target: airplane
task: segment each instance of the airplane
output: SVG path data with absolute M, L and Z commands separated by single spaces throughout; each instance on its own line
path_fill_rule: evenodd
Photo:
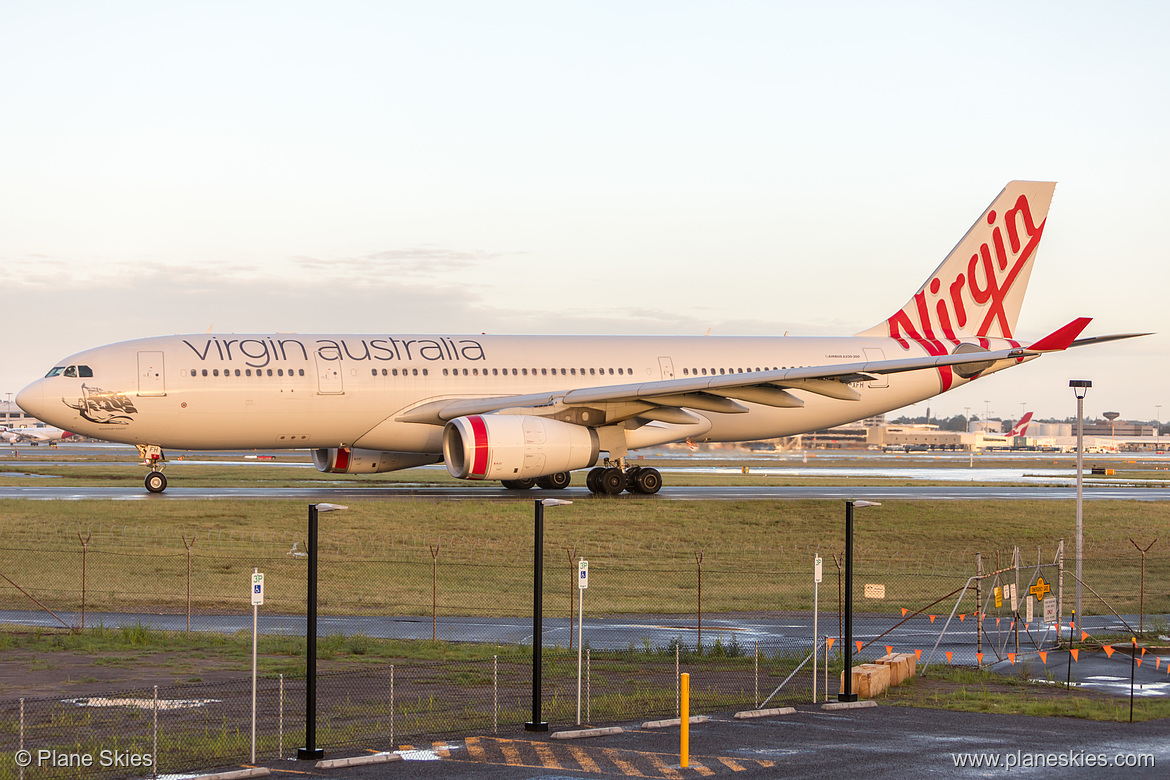
M 164 448 L 207 450 L 246 448 L 311 449 L 314 466 L 326 473 L 377 473 L 443 462 L 452 477 L 472 480 L 500 480 L 506 489 L 565 488 L 574 470 L 589 468 L 586 485 L 593 494 L 656 493 L 663 484 L 659 470 L 630 462 L 629 451 L 674 442 L 739 442 L 796 435 L 898 409 L 1048 353 L 1142 334 L 1078 338 L 1090 320 L 1082 317 L 1037 340 L 1022 341 L 1014 330 L 1048 213 L 1054 182 L 1009 182 L 910 300 L 880 323 L 851 337 L 592 336 L 199 334 L 142 338 L 82 351 L 64 359 L 17 395 L 17 404 L 28 413 L 87 436 L 136 445 L 148 472 L 145 488 L 154 494 L 166 489 Z
M 0 435 L 3 440 L 14 444 L 22 442 L 26 442 L 34 446 L 41 444 L 55 444 L 75 434 L 55 426 L 28 426 L 26 427 L 6 428 Z
M 1006 435 L 1007 438 L 1020 437 L 1026 436 L 1026 432 L 1034 413 L 1028 411 L 1013 427 Z

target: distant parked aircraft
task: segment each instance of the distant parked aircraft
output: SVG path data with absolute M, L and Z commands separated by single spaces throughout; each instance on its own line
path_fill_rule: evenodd
M 672 442 L 737 442 L 797 435 L 898 409 L 1047 353 L 1128 336 L 1077 339 L 1090 320 L 1080 318 L 1035 341 L 1021 341 L 1014 330 L 1053 195 L 1054 183 L 1011 181 L 910 300 L 882 322 L 852 337 L 685 337 L 207 334 L 150 338 L 99 347 L 67 357 L 16 397 L 22 410 L 88 436 L 136 445 L 147 467 L 146 489 L 158 493 L 166 488 L 164 449 L 310 448 L 318 470 L 335 473 L 377 473 L 444 461 L 453 477 L 476 480 L 498 479 L 509 489 L 566 487 L 572 470 L 592 467 L 586 482 L 592 493 L 658 492 L 660 472 L 627 460 L 629 450 Z M 836 279 L 810 294 L 837 300 L 845 290 L 864 290 L 864 279 Z M 615 270 L 617 283 L 652 284 L 633 269 Z M 912 227 L 920 213 L 904 202 L 893 215 Z
M 74 435 L 70 432 L 57 427 L 49 426 L 29 426 L 27 427 L 8 428 L 4 429 L 4 440 L 13 443 L 26 442 L 33 445 L 44 444 L 55 444 Z

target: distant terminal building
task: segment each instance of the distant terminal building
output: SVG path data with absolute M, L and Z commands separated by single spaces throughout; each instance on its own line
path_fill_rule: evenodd
M 5 427 L 16 427 L 41 425 L 40 421 L 28 415 L 22 410 L 12 401 L 0 401 L 0 428 Z

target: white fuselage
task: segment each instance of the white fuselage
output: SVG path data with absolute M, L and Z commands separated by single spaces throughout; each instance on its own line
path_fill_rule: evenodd
M 184 449 L 350 447 L 401 452 L 440 453 L 443 426 L 396 420 L 414 407 L 440 400 L 554 393 L 575 389 L 784 368 L 925 356 L 916 342 L 906 348 L 889 338 L 512 336 L 278 335 L 196 335 L 148 338 L 87 350 L 62 360 L 59 366 L 86 370 L 60 370 L 22 390 L 17 402 L 41 419 L 83 435 L 120 442 Z M 929 398 L 943 390 L 938 370 L 920 370 L 854 383 L 861 400 L 840 400 L 797 389 L 790 391 L 804 402 L 803 408 L 780 408 L 745 402 L 748 413 L 695 412 L 704 424 L 678 427 L 673 438 L 666 423 L 660 440 L 746 441 L 791 435 L 857 420 Z M 965 383 L 956 375 L 953 386 Z

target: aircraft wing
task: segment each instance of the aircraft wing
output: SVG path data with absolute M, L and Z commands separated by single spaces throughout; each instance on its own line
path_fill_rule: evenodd
M 1043 353 L 1023 348 L 970 352 L 961 354 L 846 363 L 712 376 L 693 377 L 573 389 L 535 394 L 440 400 L 425 403 L 396 416 L 397 421 L 440 425 L 457 417 L 495 412 L 505 409 L 544 407 L 553 405 L 580 406 L 627 402 L 642 402 L 653 406 L 686 408 L 725 413 L 741 413 L 749 411 L 738 400 L 780 407 L 801 407 L 804 402 L 787 391 L 801 390 L 841 400 L 857 400 L 861 395 L 848 384 L 874 380 L 879 375 L 952 366 L 984 364 L 989 366 L 998 361 L 1028 359 Z
M 621 403 L 639 403 L 644 410 L 659 407 L 659 420 L 682 423 L 687 416 L 683 408 L 722 413 L 745 413 L 749 409 L 737 401 L 789 408 L 803 407 L 803 401 L 788 391 L 799 390 L 841 400 L 859 400 L 861 395 L 849 384 L 874 380 L 877 376 L 951 366 L 967 366 L 975 374 L 1001 361 L 1029 360 L 1047 352 L 1062 351 L 1070 347 L 1143 335 L 1129 334 L 1075 340 L 1091 320 L 1081 317 L 1029 346 L 993 351 L 979 349 L 957 354 L 856 362 L 712 376 L 692 377 L 583 388 L 524 395 L 436 400 L 424 403 L 396 416 L 397 421 L 440 425 L 458 417 L 496 412 L 506 409 L 534 409 L 555 406 L 559 408 Z

